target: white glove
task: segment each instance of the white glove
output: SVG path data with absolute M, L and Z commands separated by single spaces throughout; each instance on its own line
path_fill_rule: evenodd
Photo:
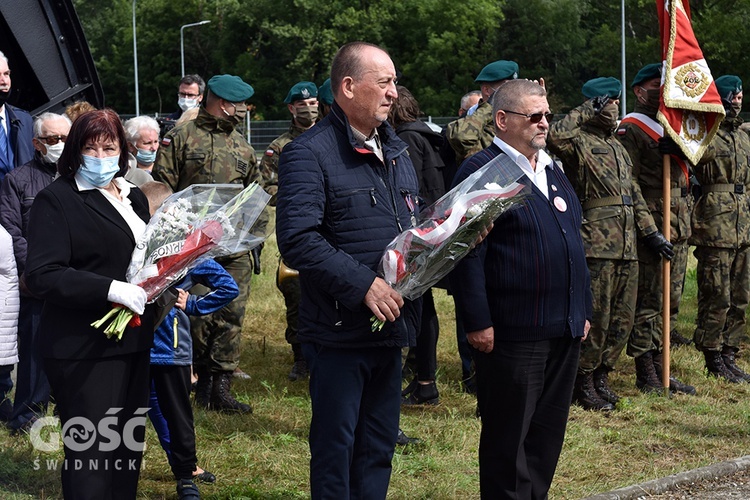
M 107 299 L 112 302 L 121 304 L 139 315 L 143 314 L 148 296 L 144 289 L 136 285 L 121 281 L 113 280 L 110 286 Z

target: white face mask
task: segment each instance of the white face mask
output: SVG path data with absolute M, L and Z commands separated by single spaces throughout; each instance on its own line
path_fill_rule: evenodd
M 65 143 L 61 141 L 54 145 L 45 145 L 47 152 L 43 156 L 44 160 L 48 163 L 56 164 L 59 159 L 64 148 Z
M 199 104 L 197 99 L 191 99 L 179 97 L 178 100 L 178 105 L 183 112 L 187 111 L 198 106 Z

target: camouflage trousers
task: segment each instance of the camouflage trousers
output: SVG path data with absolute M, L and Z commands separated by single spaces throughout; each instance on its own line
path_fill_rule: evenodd
M 745 312 L 750 301 L 750 247 L 746 246 L 736 249 L 700 246 L 695 249 L 694 254 L 697 260 L 698 308 L 694 338 L 696 348 L 700 350 L 719 350 L 724 346 L 739 348 L 746 329 Z
M 252 259 L 249 252 L 236 257 L 222 259 L 220 263 L 236 282 L 239 288 L 239 295 L 229 304 L 220 310 L 212 314 L 204 316 L 191 318 L 191 332 L 193 340 L 193 362 L 197 369 L 206 369 L 211 372 L 232 371 L 239 365 L 242 326 L 250 290 L 252 271 Z M 210 290 L 199 284 L 190 289 L 193 294 L 205 294 Z
M 285 331 L 285 339 L 291 345 L 300 344 L 297 338 L 298 326 L 298 313 L 301 291 L 300 286 L 299 277 L 288 277 L 281 282 L 277 281 L 277 287 L 282 294 L 284 298 L 286 309 L 286 315 L 287 327 Z
M 655 350 L 660 351 L 662 347 L 662 332 L 663 328 L 662 313 L 662 261 L 660 259 L 653 262 L 639 260 L 639 274 L 638 293 L 634 326 L 627 345 L 627 355 L 634 357 L 639 357 L 647 352 Z M 670 278 L 671 283 L 670 292 L 670 321 L 671 329 L 675 328 L 682 294 L 688 254 L 688 245 L 686 241 L 673 244 L 675 255 L 671 261 Z
M 613 260 L 588 258 L 587 262 L 590 273 L 593 303 L 593 319 L 587 339 L 582 343 L 578 373 L 587 374 L 602 366 L 612 370 L 628 340 L 633 327 L 638 283 L 638 261 Z

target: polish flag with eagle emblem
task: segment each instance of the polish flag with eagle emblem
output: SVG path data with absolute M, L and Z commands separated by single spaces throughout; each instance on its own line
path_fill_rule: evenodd
M 697 164 L 714 136 L 725 115 L 725 111 L 709 68 L 693 31 L 691 23 L 689 0 L 656 0 L 662 40 L 663 64 L 660 105 L 657 118 L 664 128 L 664 132 L 673 139 L 693 164 Z

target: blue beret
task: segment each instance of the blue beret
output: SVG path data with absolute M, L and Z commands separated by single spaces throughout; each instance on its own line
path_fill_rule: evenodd
M 732 75 L 725 75 L 716 79 L 715 83 L 720 96 L 724 100 L 728 101 L 732 100 L 735 95 L 742 91 L 742 81 L 738 76 Z
M 653 63 L 648 65 L 647 65 L 640 69 L 631 83 L 631 87 L 634 87 L 648 80 L 651 80 L 655 78 L 661 78 L 662 63 Z
M 313 82 L 303 81 L 294 85 L 289 91 L 283 103 L 289 104 L 296 101 L 313 98 L 317 98 L 318 94 L 318 88 Z
M 225 74 L 213 76 L 208 82 L 208 87 L 211 92 L 222 99 L 231 102 L 243 102 L 250 98 L 254 93 L 253 87 L 245 82 L 238 76 Z
M 319 101 L 329 106 L 333 104 L 334 99 L 331 86 L 331 81 L 329 77 L 318 89 L 318 97 Z
M 487 82 L 493 82 L 511 79 L 517 79 L 518 77 L 519 68 L 517 63 L 513 61 L 500 60 L 489 64 L 484 67 L 476 78 L 474 83 Z
M 607 95 L 612 99 L 620 99 L 622 88 L 621 83 L 618 79 L 611 77 L 600 77 L 589 80 L 582 86 L 582 92 L 585 97 L 590 99 L 596 97 Z

